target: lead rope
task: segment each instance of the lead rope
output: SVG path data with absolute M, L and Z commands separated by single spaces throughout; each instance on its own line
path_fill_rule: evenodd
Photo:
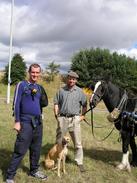
M 93 115 L 93 111 L 94 110 L 90 109 L 84 113 L 84 115 L 91 110 L 91 123 L 89 123 L 85 118 L 84 120 L 90 127 L 91 125 L 92 134 L 95 140 L 99 141 L 100 142 L 101 142 L 107 139 L 112 133 L 115 128 L 113 125 L 113 127 L 107 136 L 102 139 L 97 139 L 95 136 L 94 132 L 94 128 Z M 104 128 L 102 127 L 97 127 L 100 128 Z
M 99 141 L 100 142 L 101 142 L 107 139 L 112 133 L 115 128 L 113 125 L 113 127 L 107 136 L 102 139 L 98 139 L 95 137 L 94 130 L 93 117 L 93 110 L 91 110 L 91 124 L 92 130 L 92 134 L 95 140 Z

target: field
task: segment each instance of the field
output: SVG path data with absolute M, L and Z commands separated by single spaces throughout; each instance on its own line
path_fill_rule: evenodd
M 69 156 L 71 159 L 71 161 L 67 162 L 66 167 L 67 174 L 62 176 L 58 179 L 56 171 L 45 170 L 43 166 L 43 162 L 44 156 L 48 151 L 55 141 L 56 123 L 53 113 L 53 97 L 56 91 L 61 85 L 60 81 L 58 79 L 56 82 L 48 84 L 44 83 L 43 84 L 47 91 L 49 98 L 50 103 L 48 107 L 44 111 L 44 119 L 43 123 L 44 127 L 43 143 L 42 147 L 40 163 L 43 170 L 48 176 L 48 180 L 45 182 L 52 183 L 101 183 L 118 183 L 116 182 L 125 183 L 133 183 L 137 182 L 137 168 L 133 168 L 131 173 L 124 171 L 117 171 L 116 166 L 121 160 L 122 155 L 121 150 L 121 142 L 118 142 L 119 134 L 118 130 L 114 130 L 110 137 L 104 141 L 100 142 L 93 138 L 90 125 L 89 127 L 85 122 L 81 122 L 82 134 L 84 153 L 84 165 L 87 171 L 84 173 L 80 173 L 78 168 L 74 163 L 74 151 L 72 141 L 69 147 Z M 7 105 L 4 98 L 6 97 L 6 86 L 0 84 L 0 142 L 0 183 L 5 182 L 5 172 L 9 164 L 13 149 L 16 136 L 16 133 L 12 129 L 14 122 L 12 115 L 11 104 Z M 106 119 L 107 112 L 102 102 L 94 112 L 94 120 L 95 126 L 100 126 L 107 125 L 107 127 L 101 128 L 95 128 L 94 130 L 96 138 L 101 139 L 107 135 L 113 127 Z M 19 168 L 15 177 L 16 183 L 38 183 L 43 182 L 30 177 L 27 174 L 29 170 L 29 166 L 28 153 L 27 153 L 22 162 Z M 13 96 L 14 86 L 11 89 L 11 99 Z M 90 114 L 86 115 L 87 120 L 90 120 Z

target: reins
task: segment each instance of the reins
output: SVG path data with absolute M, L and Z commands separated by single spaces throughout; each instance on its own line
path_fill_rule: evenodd
M 115 126 L 113 126 L 113 127 L 107 136 L 106 136 L 102 139 L 97 139 L 95 136 L 94 132 L 94 128 L 103 128 L 109 126 L 107 125 L 108 126 L 104 125 L 106 126 L 94 127 L 93 116 L 93 109 L 90 108 L 89 110 L 84 113 L 84 115 L 90 111 L 91 109 L 91 119 L 90 123 L 85 119 L 84 118 L 85 123 L 89 125 L 90 127 L 91 125 L 92 134 L 95 140 L 99 141 L 100 142 L 101 142 L 107 139 L 112 133 L 115 128 Z M 115 123 L 114 122 L 114 124 L 115 124 Z

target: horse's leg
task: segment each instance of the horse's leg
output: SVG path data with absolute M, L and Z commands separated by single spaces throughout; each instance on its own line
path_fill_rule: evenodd
M 137 149 L 135 141 L 135 137 L 133 136 L 131 136 L 130 141 L 130 145 L 132 152 L 132 160 L 130 164 L 135 167 L 137 166 Z
M 116 167 L 120 170 L 126 170 L 130 172 L 131 170 L 130 164 L 129 161 L 129 152 L 128 148 L 130 141 L 130 134 L 128 132 L 124 131 L 121 132 L 122 142 L 122 148 L 123 154 L 121 163 Z

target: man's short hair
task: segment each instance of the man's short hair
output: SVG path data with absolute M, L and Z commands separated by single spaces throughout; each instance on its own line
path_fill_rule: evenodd
M 41 70 L 41 66 L 39 64 L 35 63 L 33 65 L 32 63 L 29 67 L 28 72 L 31 72 L 32 67 L 36 68 L 40 68 L 40 72 Z

